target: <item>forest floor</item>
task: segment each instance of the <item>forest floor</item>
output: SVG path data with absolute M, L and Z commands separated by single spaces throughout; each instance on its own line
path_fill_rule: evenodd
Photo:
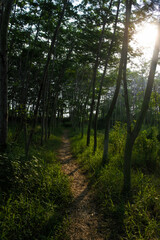
M 85 174 L 82 170 L 76 160 L 72 155 L 70 147 L 70 142 L 68 136 L 68 132 L 66 129 L 62 138 L 62 143 L 61 147 L 59 151 L 59 159 L 61 163 L 62 167 L 62 171 L 67 175 L 68 175 L 71 183 L 71 189 L 73 196 L 73 201 L 68 210 L 68 214 L 70 225 L 68 232 L 69 238 L 71 240 L 103 240 L 107 239 L 107 222 L 104 221 L 102 214 L 98 211 L 98 207 L 97 207 L 94 193 L 91 187 Z

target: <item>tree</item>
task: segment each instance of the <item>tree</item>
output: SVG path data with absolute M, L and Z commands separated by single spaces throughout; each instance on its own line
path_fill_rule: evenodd
M 108 148 L 109 136 L 110 120 L 114 109 L 116 104 L 119 93 L 122 77 L 122 73 L 124 65 L 125 59 L 127 57 L 128 45 L 128 31 L 130 18 L 132 1 L 128 1 L 130 0 L 126 1 L 126 19 L 124 35 L 121 56 L 118 73 L 116 86 L 113 98 L 108 111 L 107 113 L 106 120 L 105 129 L 104 146 L 103 157 L 102 162 L 104 166 L 107 162 L 108 164 Z
M 149 73 L 147 85 L 142 105 L 140 113 L 133 130 L 131 128 L 131 123 L 130 116 L 129 103 L 127 91 L 126 70 L 125 68 L 123 71 L 124 90 L 125 92 L 125 101 L 127 116 L 127 135 L 125 148 L 124 161 L 124 181 L 123 192 L 126 196 L 130 193 L 131 187 L 131 163 L 132 151 L 134 143 L 139 133 L 144 119 L 149 106 L 149 104 L 153 86 L 157 63 L 158 63 L 158 59 L 160 48 L 160 21 L 158 24 L 158 32 L 154 50 Z
M 107 12 L 105 17 L 102 14 L 102 28 L 101 32 L 97 46 L 97 50 L 93 67 L 92 85 L 92 97 L 90 106 L 90 110 L 88 126 L 87 135 L 87 146 L 91 145 L 90 144 L 90 134 L 92 122 L 94 108 L 95 106 L 95 94 L 96 80 L 98 68 L 100 61 L 100 56 L 102 45 L 103 40 L 105 31 L 105 29 L 107 22 Z M 107 10 L 110 11 L 110 10 L 112 6 L 112 2 L 114 1 L 110 1 L 110 2 L 109 6 Z M 100 9 L 103 13 L 103 8 L 100 7 Z
M 8 121 L 8 61 L 7 57 L 8 31 L 9 19 L 12 7 L 14 1 L 12 0 L 5 1 L 1 0 L 0 3 L 0 148 L 1 152 L 6 147 L 7 143 Z
M 116 18 L 115 19 L 114 30 L 111 41 L 108 51 L 106 59 L 104 68 L 100 83 L 100 88 L 99 90 L 97 102 L 96 109 L 95 117 L 94 122 L 94 152 L 96 151 L 97 145 L 97 128 L 98 116 L 100 103 L 100 99 L 102 91 L 103 84 L 106 72 L 108 66 L 109 60 L 111 56 L 113 45 L 114 44 L 116 31 L 118 19 L 120 3 L 120 0 L 118 2 Z
M 26 156 L 28 156 L 29 147 L 31 142 L 32 137 L 35 129 L 37 118 L 39 106 L 42 94 L 42 92 L 45 88 L 45 86 L 47 78 L 48 70 L 51 59 L 51 56 L 55 47 L 55 45 L 58 35 L 61 24 L 62 21 L 64 16 L 65 10 L 67 6 L 68 2 L 68 0 L 64 0 L 64 4 L 60 15 L 55 29 L 54 34 L 53 33 L 51 44 L 48 53 L 46 63 L 44 67 L 42 80 L 40 86 L 37 99 L 35 108 L 34 115 L 33 125 L 28 139 L 26 150 Z

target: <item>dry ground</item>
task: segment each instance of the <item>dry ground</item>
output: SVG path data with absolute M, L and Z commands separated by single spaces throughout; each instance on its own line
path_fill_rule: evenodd
M 68 232 L 69 238 L 71 240 L 103 240 L 107 239 L 107 223 L 103 219 L 100 213 L 98 213 L 97 208 L 94 197 L 94 194 L 90 187 L 87 179 L 85 175 L 81 170 L 80 167 L 73 157 L 70 150 L 70 142 L 68 138 L 68 133 L 69 132 L 65 131 L 62 140 L 62 145 L 59 151 L 59 159 L 62 165 L 62 171 L 69 176 L 71 183 L 71 190 L 73 194 L 73 201 L 68 212 L 70 223 L 70 228 Z

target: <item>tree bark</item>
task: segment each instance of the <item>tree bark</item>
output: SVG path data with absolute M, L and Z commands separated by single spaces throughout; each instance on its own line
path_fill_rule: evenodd
M 86 97 L 86 99 L 84 105 L 83 107 L 82 105 L 82 123 L 81 134 L 81 138 L 83 138 L 84 134 L 84 124 L 86 112 L 86 106 L 87 106 L 90 94 L 92 85 L 92 79 L 89 84 L 88 93 Z
M 48 54 L 46 63 L 44 68 L 42 81 L 41 82 L 39 91 L 38 95 L 35 109 L 34 114 L 33 124 L 28 141 L 27 148 L 27 154 L 26 158 L 28 155 L 29 149 L 32 137 L 35 129 L 37 118 L 39 106 L 41 98 L 43 88 L 46 82 L 47 77 L 48 69 L 50 63 L 52 52 L 53 54 L 53 48 L 54 50 L 56 40 L 58 36 L 60 27 L 64 16 L 65 10 L 67 6 L 68 2 L 68 0 L 65 0 L 62 11 L 59 18 L 54 34 L 52 38 L 52 40 L 50 48 Z
M 6 150 L 5 149 L 7 145 L 8 123 L 8 66 L 7 51 L 8 31 L 9 19 L 14 0 L 10 0 L 6 1 L 0 1 L 0 151 Z
M 115 22 L 113 36 L 112 34 L 112 39 L 110 45 L 107 56 L 105 63 L 105 65 L 103 73 L 100 84 L 100 90 L 99 90 L 97 103 L 96 110 L 94 125 L 94 152 L 96 151 L 97 147 L 97 128 L 98 116 L 100 103 L 100 99 L 102 91 L 103 84 L 106 72 L 108 65 L 109 60 L 112 50 L 113 45 L 115 40 L 115 35 L 117 26 L 119 11 L 120 4 L 120 0 L 118 1 L 117 12 Z
M 127 137 L 125 149 L 124 162 L 124 177 L 123 194 L 127 195 L 130 193 L 131 189 L 131 163 L 132 151 L 134 143 L 139 133 L 147 111 L 148 109 L 151 95 L 153 86 L 155 73 L 157 64 L 158 63 L 158 59 L 160 48 L 160 23 L 159 21 L 158 28 L 158 33 L 156 42 L 155 46 L 151 63 L 150 71 L 149 73 L 147 85 L 143 101 L 140 113 L 134 128 L 132 132 L 131 133 L 127 132 Z
M 126 39 L 128 39 L 128 34 L 129 22 L 130 18 L 131 8 L 127 7 L 129 6 L 127 3 L 129 1 L 126 1 L 126 16 L 125 30 L 124 34 L 123 43 L 122 49 L 120 62 L 118 75 L 117 80 L 116 88 L 114 94 L 112 101 L 107 114 L 106 119 L 105 134 L 104 139 L 104 149 L 103 153 L 102 164 L 104 165 L 109 162 L 108 157 L 108 146 L 109 139 L 106 138 L 109 138 L 109 130 L 110 120 L 116 104 L 119 93 L 122 77 L 123 68 L 126 54 L 128 49 L 128 44 L 126 44 Z M 106 147 L 105 144 L 106 144 L 107 144 Z
M 102 42 L 105 28 L 106 22 L 107 21 L 104 21 L 103 26 L 102 32 L 100 37 L 98 49 L 96 59 L 93 70 L 92 85 L 92 99 L 90 107 L 90 112 L 88 125 L 87 136 L 87 146 L 91 145 L 90 144 L 90 137 L 91 127 L 92 123 L 93 113 L 95 102 L 95 91 L 96 79 L 97 71 L 99 63 L 99 57 L 101 49 Z
M 89 119 L 87 133 L 87 144 L 85 145 L 89 146 L 90 144 L 90 135 L 92 123 L 93 113 L 95 102 L 95 88 L 97 72 L 99 63 L 99 57 L 101 49 L 103 37 L 104 35 L 105 28 L 107 21 L 106 22 L 107 17 L 106 15 L 106 18 L 103 23 L 103 26 L 101 35 L 99 41 L 98 49 L 96 59 L 93 70 L 92 85 L 93 83 L 92 88 L 92 99 L 90 107 L 90 110 Z M 112 0 L 110 2 L 109 9 L 110 11 L 112 4 L 113 0 L 112 2 Z
M 133 136 L 132 138 L 131 134 L 127 133 L 126 143 L 125 147 L 124 158 L 124 180 L 123 191 L 122 191 L 125 196 L 130 196 L 131 180 L 131 160 L 132 152 L 134 141 Z

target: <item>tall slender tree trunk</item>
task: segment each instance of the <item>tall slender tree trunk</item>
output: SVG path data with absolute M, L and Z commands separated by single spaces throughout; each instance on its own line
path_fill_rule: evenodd
M 0 151 L 6 150 L 5 149 L 7 145 L 8 121 L 8 66 L 7 51 L 8 27 L 9 23 L 9 19 L 12 7 L 14 1 L 13 0 L 9 0 L 7 1 L 1 1 L 0 4 Z
M 51 93 L 51 79 L 49 79 L 48 82 L 48 87 L 46 88 L 48 88 L 47 92 L 46 107 L 46 114 L 45 129 L 45 141 L 47 141 L 47 137 L 48 139 L 50 135 L 48 135 L 49 121 L 49 117 L 50 107 Z
M 44 136 L 45 122 L 45 112 L 43 108 L 42 112 L 41 125 L 41 146 L 43 146 L 44 140 Z
M 120 0 L 118 1 L 117 12 L 115 22 L 113 36 L 112 34 L 112 39 L 110 45 L 107 56 L 105 63 L 105 65 L 103 73 L 100 84 L 100 88 L 99 90 L 97 103 L 96 107 L 96 111 L 94 123 L 94 152 L 96 151 L 97 147 L 97 127 L 98 117 L 99 111 L 100 101 L 102 90 L 104 80 L 107 68 L 109 60 L 112 50 L 113 45 L 115 40 L 115 35 L 117 26 L 119 11 L 120 4 Z
M 149 73 L 147 85 L 143 101 L 140 113 L 135 125 L 134 130 L 133 128 L 132 132 L 127 131 L 127 136 L 125 148 L 124 161 L 124 177 L 123 194 L 128 195 L 130 195 L 129 194 L 131 190 L 131 163 L 132 151 L 134 143 L 139 133 L 142 126 L 142 124 L 146 115 L 146 113 L 148 109 L 151 95 L 153 86 L 155 73 L 159 55 L 160 47 L 160 20 L 158 26 L 158 31 L 157 38 L 155 46 L 151 63 L 150 71 Z
M 123 44 L 122 49 L 120 62 L 118 75 L 117 80 L 116 88 L 114 94 L 112 101 L 107 114 L 106 119 L 105 133 L 104 140 L 104 149 L 103 153 L 102 164 L 104 165 L 109 162 L 108 155 L 108 154 L 109 130 L 110 120 L 116 104 L 119 93 L 122 77 L 123 67 L 125 59 L 126 53 L 127 55 L 128 47 L 128 42 L 127 44 L 128 38 L 128 31 L 130 18 L 131 8 L 129 8 L 128 1 L 126 1 L 126 18 L 125 29 L 124 33 Z
M 84 106 L 82 106 L 82 123 L 81 134 L 81 138 L 83 138 L 84 134 L 84 125 L 86 113 L 86 109 L 88 102 L 91 90 L 92 84 L 92 79 L 89 84 L 88 92 L 85 102 Z
M 54 133 L 57 123 L 56 125 L 56 114 L 57 110 L 58 96 L 58 92 L 55 96 L 54 100 L 53 109 L 52 122 L 51 121 L 52 127 L 52 132 Z
M 132 134 L 127 133 L 126 143 L 125 147 L 124 158 L 124 184 L 123 191 L 124 195 L 128 195 L 128 196 L 130 195 L 131 181 L 131 160 L 132 152 L 134 141 L 134 140 L 131 135 Z
M 90 144 L 90 135 L 92 123 L 93 113 L 95 102 L 95 92 L 96 78 L 99 62 L 99 57 L 101 49 L 102 43 L 103 38 L 105 29 L 106 21 L 104 21 L 101 35 L 99 41 L 98 49 L 96 58 L 93 70 L 92 85 L 92 99 L 90 107 L 90 111 L 89 118 L 87 134 L 87 146 L 91 145 Z
M 103 26 L 101 34 L 99 41 L 98 49 L 96 58 L 93 70 L 92 85 L 93 83 L 92 88 L 92 99 L 90 107 L 90 110 L 89 119 L 87 133 L 87 144 L 85 145 L 89 146 L 90 144 L 90 135 L 92 123 L 93 113 L 95 102 L 95 91 L 96 79 L 97 73 L 99 62 L 99 57 L 101 49 L 104 33 L 106 24 L 106 20 L 104 20 L 103 25 Z M 112 4 L 113 0 L 110 1 L 109 9 L 110 11 Z
M 58 36 L 60 27 L 64 16 L 65 10 L 67 6 L 68 2 L 68 0 L 65 0 L 64 3 L 63 8 L 58 21 L 54 34 L 52 38 L 52 40 L 50 48 L 48 54 L 46 63 L 44 68 L 42 80 L 41 82 L 39 91 L 35 108 L 34 115 L 33 124 L 29 137 L 27 147 L 27 154 L 26 158 L 28 155 L 29 149 L 31 141 L 35 128 L 37 119 L 38 111 L 40 103 L 42 93 L 44 85 L 45 85 L 48 71 L 48 68 L 51 60 L 51 56 L 53 52 L 54 46 L 55 48 L 55 43 Z
M 46 132 L 47 118 L 47 105 L 49 104 L 48 101 L 48 92 L 49 82 L 48 75 L 46 81 L 46 82 L 43 89 L 43 97 L 42 102 L 43 100 L 42 115 L 42 124 L 41 139 L 41 145 L 43 145 L 44 141 L 45 139 L 45 141 L 47 140 L 46 136 Z

